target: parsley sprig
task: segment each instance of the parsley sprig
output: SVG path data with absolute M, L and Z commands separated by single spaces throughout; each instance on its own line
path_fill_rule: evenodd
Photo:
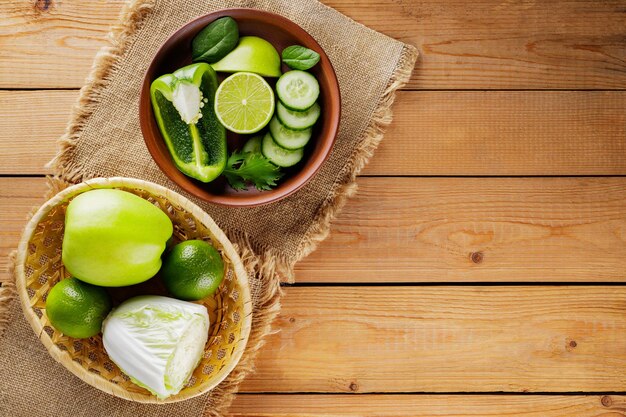
M 234 151 L 228 159 L 227 165 L 223 173 L 231 187 L 236 190 L 247 190 L 246 184 L 251 183 L 259 190 L 269 190 L 274 187 L 283 174 L 278 167 L 273 164 L 260 153 Z

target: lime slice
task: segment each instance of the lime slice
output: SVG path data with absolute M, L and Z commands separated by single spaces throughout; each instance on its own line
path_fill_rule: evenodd
M 217 90 L 215 98 L 215 112 L 220 122 L 229 130 L 236 133 L 245 134 L 256 133 L 268 124 L 274 113 L 275 102 L 273 90 L 263 78 L 256 74 L 248 72 L 238 72 L 225 79 Z
M 236 48 L 218 62 L 212 64 L 214 70 L 222 72 L 236 72 L 243 71 L 256 73 L 263 76 L 270 77 L 281 77 L 281 59 L 278 53 L 271 43 L 261 38 L 253 36 L 244 36 L 240 38 L 239 43 Z

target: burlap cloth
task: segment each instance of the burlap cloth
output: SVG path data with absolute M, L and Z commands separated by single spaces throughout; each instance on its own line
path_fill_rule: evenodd
M 325 50 L 334 66 L 339 80 L 342 102 L 342 118 L 336 143 L 330 157 L 312 181 L 301 190 L 280 202 L 255 208 L 224 208 L 195 201 L 210 214 L 238 247 L 250 272 L 254 314 L 249 344 L 240 364 L 222 384 L 208 394 L 184 402 L 165 405 L 143 405 L 115 398 L 85 384 L 51 359 L 21 314 L 18 303 L 13 303 L 13 282 L 5 282 L 0 293 L 0 330 L 4 332 L 0 344 L 0 416 L 72 417 L 219 416 L 225 413 L 242 379 L 252 370 L 254 357 L 279 310 L 280 278 L 292 280 L 293 265 L 313 250 L 328 235 L 329 224 L 348 196 L 355 191 L 355 178 L 381 140 L 384 126 L 391 122 L 391 107 L 396 89 L 408 81 L 417 57 L 415 48 L 373 31 L 314 0 L 136 0 L 128 4 L 110 35 L 110 45 L 100 52 L 74 111 L 65 136 L 61 139 L 59 156 L 52 163 L 56 176 L 52 181 L 52 190 L 93 177 L 125 176 L 145 179 L 181 191 L 160 172 L 148 153 L 141 135 L 138 118 L 138 101 L 142 77 L 158 47 L 178 28 L 199 15 L 228 7 L 250 7 L 272 11 L 293 20 L 311 34 Z

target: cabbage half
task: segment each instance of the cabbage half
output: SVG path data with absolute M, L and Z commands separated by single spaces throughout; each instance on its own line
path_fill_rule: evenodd
M 209 319 L 207 310 L 204 306 L 161 296 L 140 296 L 128 300 L 112 311 L 103 323 L 103 344 L 111 360 L 136 384 L 147 389 L 159 398 L 164 399 L 179 392 L 188 381 L 193 371 L 201 360 L 208 337 Z

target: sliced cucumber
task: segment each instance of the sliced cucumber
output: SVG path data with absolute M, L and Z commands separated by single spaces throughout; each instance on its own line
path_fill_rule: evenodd
M 261 144 L 263 137 L 259 135 L 249 139 L 244 145 L 242 149 L 243 152 L 261 153 Z
M 293 130 L 286 127 L 281 123 L 275 115 L 270 122 L 269 129 L 273 139 L 278 145 L 286 149 L 292 150 L 304 147 L 309 141 L 312 135 L 312 127 L 304 130 Z
M 281 102 L 288 108 L 292 110 L 302 111 L 308 109 L 316 102 L 320 92 L 319 84 L 315 77 L 306 71 L 294 70 L 285 73 L 279 78 L 276 84 L 276 92 Z
M 304 130 L 313 126 L 319 118 L 321 111 L 319 104 L 315 102 L 308 110 L 302 111 L 292 111 L 287 108 L 279 101 L 276 107 L 276 114 L 280 122 L 289 129 L 296 130 Z
M 276 143 L 269 132 L 263 137 L 262 146 L 262 154 L 271 161 L 271 162 L 280 167 L 289 167 L 298 163 L 303 157 L 304 152 L 302 148 L 294 150 L 288 150 L 281 147 Z

